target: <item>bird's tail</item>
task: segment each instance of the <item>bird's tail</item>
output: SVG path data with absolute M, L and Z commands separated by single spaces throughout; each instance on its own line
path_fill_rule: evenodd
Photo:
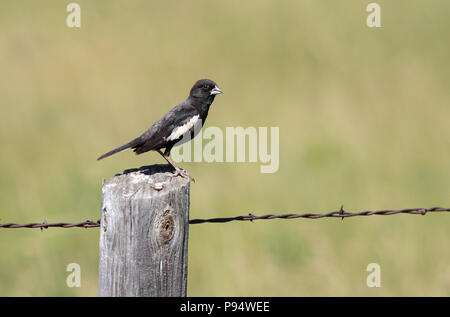
M 136 138 L 128 143 L 123 145 L 108 152 L 97 158 L 97 160 L 101 160 L 102 159 L 110 156 L 119 152 L 123 151 L 127 149 L 135 146 L 139 144 L 140 142 L 140 138 Z

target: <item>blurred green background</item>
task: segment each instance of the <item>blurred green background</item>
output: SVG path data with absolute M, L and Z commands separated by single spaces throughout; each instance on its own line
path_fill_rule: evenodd
M 66 1 L 0 1 L 0 222 L 75 222 L 100 218 L 101 181 L 127 168 L 164 162 L 156 152 L 137 156 L 128 151 L 97 163 L 96 157 L 138 135 L 174 105 L 184 99 L 195 80 L 206 77 L 215 80 L 225 93 L 215 99 L 206 126 L 280 126 L 280 168 L 276 174 L 260 174 L 259 163 L 181 163 L 198 180 L 191 188 L 191 218 L 227 217 L 250 213 L 326 212 L 338 209 L 342 203 L 348 211 L 418 207 L 449 206 L 450 119 L 449 58 L 450 2 L 442 0 L 377 1 L 381 6 L 382 28 L 368 28 L 366 22 L 368 1 L 267 0 L 187 1 L 77 1 L 81 6 L 81 29 L 71 29 L 66 26 Z M 449 214 L 430 214 L 424 217 L 411 215 L 312 220 L 302 219 L 191 225 L 189 235 L 188 296 L 448 296 L 450 292 Z M 44 229 L 0 229 L 0 296 L 97 296 L 98 229 Z M 373 262 L 381 264 L 381 288 L 366 287 L 366 266 Z M 81 288 L 66 287 L 66 266 L 73 262 L 81 265 Z

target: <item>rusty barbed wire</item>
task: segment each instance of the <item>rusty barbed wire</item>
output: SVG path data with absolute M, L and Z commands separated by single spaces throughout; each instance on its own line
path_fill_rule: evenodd
M 415 208 L 392 210 L 393 209 L 373 211 L 369 210 L 358 212 L 348 212 L 342 207 L 338 210 L 327 213 L 307 213 L 297 214 L 293 213 L 283 214 L 268 214 L 260 216 L 256 216 L 252 212 L 247 215 L 225 218 L 193 219 L 189 220 L 189 224 L 214 223 L 224 223 L 234 221 L 249 221 L 275 219 L 288 219 L 305 218 L 310 219 L 333 218 L 339 218 L 343 219 L 349 217 L 361 216 L 382 215 L 409 214 L 424 215 L 430 212 L 450 212 L 450 208 L 435 207 L 429 208 Z M 96 221 L 87 220 L 83 222 L 75 223 L 67 223 L 63 222 L 55 223 L 47 223 L 47 221 L 40 223 L 30 223 L 24 224 L 10 223 L 0 224 L 0 228 L 35 228 L 46 229 L 51 227 L 70 228 L 76 227 L 83 228 L 94 228 L 100 226 L 100 219 Z
M 383 215 L 406 214 L 417 214 L 424 215 L 429 212 L 450 212 L 450 208 L 435 207 L 429 208 L 415 208 L 395 210 L 384 210 L 372 211 L 370 210 L 358 212 L 348 212 L 344 210 L 343 205 L 339 210 L 321 214 L 313 213 L 293 214 L 295 213 L 285 214 L 268 214 L 261 216 L 256 216 L 251 213 L 245 216 L 240 216 L 228 218 L 195 219 L 189 221 L 190 224 L 207 223 L 223 223 L 233 221 L 250 221 L 266 219 L 291 219 L 300 218 L 317 219 L 329 217 L 339 218 L 343 219 L 349 217 L 360 216 Z
M 35 228 L 46 229 L 51 227 L 70 228 L 77 227 L 86 228 L 90 228 L 99 227 L 100 225 L 100 219 L 95 222 L 90 220 L 85 220 L 87 221 L 76 223 L 67 223 L 63 222 L 53 223 L 47 223 L 47 221 L 43 221 L 42 223 L 30 223 L 24 224 L 10 223 L 0 224 L 0 228 Z

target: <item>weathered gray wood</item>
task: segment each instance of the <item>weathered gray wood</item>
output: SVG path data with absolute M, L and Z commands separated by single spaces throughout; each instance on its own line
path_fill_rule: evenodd
M 104 182 L 102 190 L 102 205 L 100 234 L 99 271 L 99 296 L 186 296 L 187 279 L 188 230 L 190 185 L 188 179 L 180 177 L 169 177 L 173 170 L 166 165 L 155 165 L 127 171 Z

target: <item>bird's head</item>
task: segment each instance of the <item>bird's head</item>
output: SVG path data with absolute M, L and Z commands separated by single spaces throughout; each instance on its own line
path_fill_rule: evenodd
M 196 82 L 192 88 L 190 92 L 190 97 L 192 97 L 198 99 L 203 99 L 203 100 L 212 102 L 217 94 L 219 94 L 223 93 L 222 91 L 217 85 L 214 81 L 207 79 L 201 79 Z

